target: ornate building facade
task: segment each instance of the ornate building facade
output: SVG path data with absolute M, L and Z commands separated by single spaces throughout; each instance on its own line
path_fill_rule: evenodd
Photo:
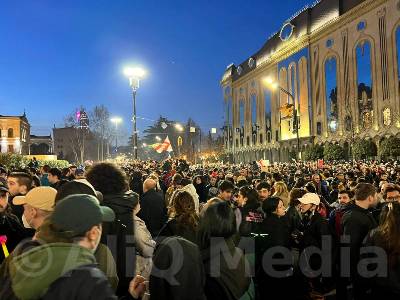
M 24 112 L 24 115 L 20 116 L 4 116 L 0 115 L 0 153 L 8 153 L 29 154 L 30 134 L 30 125 L 26 116 Z
M 308 147 L 313 144 L 337 143 L 348 149 L 356 138 L 371 139 L 378 148 L 382 140 L 391 136 L 400 135 L 400 0 L 320 0 L 298 12 L 282 25 L 281 29 L 270 37 L 260 50 L 238 65 L 231 64 L 226 69 L 221 82 L 225 107 L 224 143 L 226 153 L 236 162 L 266 159 L 272 161 L 287 161 L 296 157 Z

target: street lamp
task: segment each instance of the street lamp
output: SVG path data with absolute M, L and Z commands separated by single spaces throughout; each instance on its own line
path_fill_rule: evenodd
M 179 131 L 180 132 L 184 131 L 183 130 L 183 128 L 181 124 L 177 123 L 175 125 L 175 129 Z
M 293 106 L 294 104 L 293 117 L 293 127 L 296 131 L 297 146 L 297 150 L 299 155 L 299 158 L 301 158 L 300 146 L 299 127 L 299 119 L 298 112 L 300 112 L 300 110 L 299 101 L 296 101 L 295 97 L 287 90 L 283 88 L 275 81 L 270 77 L 266 77 L 263 81 L 267 86 L 268 87 L 273 90 L 277 90 L 278 89 L 289 96 L 292 100 Z
M 138 89 L 140 85 L 140 79 L 141 79 L 145 76 L 146 72 L 143 68 L 134 67 L 136 68 L 128 67 L 124 69 L 124 73 L 129 79 L 130 87 L 132 88 L 133 102 L 133 141 L 134 159 L 138 159 L 137 146 L 137 131 L 136 110 L 136 94 Z
M 117 133 L 118 128 L 118 124 L 122 122 L 122 118 L 118 117 L 114 117 L 110 119 L 111 122 L 115 124 L 115 144 L 116 149 L 115 151 L 117 155 L 118 152 L 118 131 Z

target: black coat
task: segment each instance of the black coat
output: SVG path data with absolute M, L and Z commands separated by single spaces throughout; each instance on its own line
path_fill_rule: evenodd
M 318 270 L 321 266 L 322 262 L 322 258 L 318 256 L 311 256 L 309 250 L 313 249 L 308 247 L 315 247 L 319 249 L 322 249 L 323 238 L 332 239 L 332 235 L 329 228 L 328 221 L 322 217 L 319 213 L 315 211 L 312 215 L 303 217 L 301 224 L 301 230 L 300 230 L 303 234 L 300 240 L 300 250 L 302 251 L 302 255 L 307 259 L 310 265 L 312 270 Z M 334 249 L 333 244 L 331 244 L 332 248 L 330 250 L 333 258 Z M 332 265 L 334 263 L 332 260 Z
M 197 234 L 195 230 L 193 230 L 187 226 L 184 225 L 180 226 L 177 220 L 173 218 L 168 220 L 159 233 L 157 237 L 157 242 L 158 242 L 164 237 L 180 236 L 193 243 L 197 243 Z
M 28 238 L 27 230 L 24 228 L 16 216 L 10 213 L 6 213 L 4 214 L 0 214 L 0 235 L 7 235 L 7 240 L 6 245 L 9 252 L 12 252 L 17 245 L 25 238 Z M 0 253 L 0 264 L 3 262 L 4 258 L 2 251 Z
M 387 266 L 387 272 L 386 276 L 375 276 L 371 278 L 367 279 L 366 285 L 371 289 L 371 293 L 370 300 L 381 300 L 379 299 L 391 300 L 400 299 L 400 258 L 397 256 L 393 263 L 389 263 L 385 256 L 383 259 L 379 261 L 380 265 Z M 376 229 L 371 231 L 366 238 L 365 247 L 376 247 L 386 249 L 387 245 L 387 241 L 384 240 L 379 230 Z M 381 256 L 372 254 L 372 258 L 376 261 Z M 375 270 L 377 267 L 377 265 L 371 265 L 371 268 Z M 368 254 L 364 254 L 361 258 L 368 258 Z
M 293 206 L 289 206 L 289 207 L 286 212 L 285 218 L 288 224 L 289 229 L 290 233 L 294 232 L 295 230 L 299 230 L 299 229 L 301 225 L 301 217 L 297 209 Z
M 349 243 L 344 244 L 344 246 L 350 247 L 350 265 L 352 276 L 356 275 L 357 271 L 357 266 L 360 259 L 360 249 L 362 246 L 364 240 L 369 232 L 378 226 L 372 214 L 369 210 L 360 207 L 354 203 L 349 205 L 348 209 L 345 213 L 342 218 L 342 231 L 344 235 L 349 237 L 350 239 Z
M 265 217 L 262 226 L 262 231 L 268 236 L 260 237 L 257 241 L 256 246 L 260 245 L 261 252 L 256 256 L 256 276 L 255 280 L 257 287 L 259 299 L 299 299 L 298 296 L 304 292 L 298 288 L 300 284 L 298 279 L 291 276 L 289 276 L 293 267 L 292 263 L 283 264 L 278 262 L 275 266 L 270 260 L 263 261 L 264 255 L 267 251 L 271 251 L 275 246 L 277 251 L 271 254 L 273 259 L 278 261 L 283 259 L 282 248 L 280 247 L 287 249 L 287 254 L 291 255 L 290 246 L 290 233 L 288 224 L 286 218 L 272 214 Z M 266 272 L 271 269 L 282 274 L 287 274 L 286 276 L 276 277 Z
M 140 201 L 141 209 L 137 215 L 140 218 L 145 222 L 147 228 L 153 237 L 157 236 L 163 226 L 167 220 L 167 211 L 163 197 L 161 194 L 152 189 L 143 194 Z
M 242 218 L 241 217 L 241 222 L 239 226 L 239 232 L 241 236 L 247 236 L 247 237 L 251 235 L 251 233 L 260 233 L 261 229 L 261 225 L 264 219 L 264 214 L 261 208 L 255 209 L 257 208 L 249 208 L 243 207 L 245 208 L 240 209 Z
M 155 249 L 153 260 L 153 269 L 149 281 L 149 287 L 152 300 L 164 299 L 173 300 L 205 300 L 203 287 L 205 282 L 204 271 L 200 252 L 198 246 L 181 237 L 170 237 L 163 240 Z
M 119 299 L 115 295 L 108 281 L 103 272 L 98 269 L 96 265 L 85 265 L 69 272 L 52 283 L 50 287 L 42 298 L 44 300 L 51 300 L 55 299 L 59 300 L 82 299 L 94 299 L 115 300 Z
M 240 299 L 248 290 L 250 286 L 250 279 L 246 271 L 246 259 L 241 250 L 236 248 L 232 239 L 227 239 L 219 242 L 222 244 L 214 243 L 210 248 L 202 250 L 202 256 L 206 274 L 206 278 L 205 293 L 208 300 L 227 300 Z M 238 260 L 234 266 L 230 266 L 231 261 L 229 260 L 233 257 Z
M 134 255 L 134 242 L 133 208 L 134 202 L 133 194 L 131 191 L 124 194 L 116 195 L 104 195 L 102 205 L 110 207 L 115 212 L 116 218 L 114 222 L 103 223 L 103 226 L 101 242 L 109 247 L 116 263 L 119 282 L 117 291 L 117 295 L 125 295 L 128 289 L 130 282 L 134 275 L 135 258 Z

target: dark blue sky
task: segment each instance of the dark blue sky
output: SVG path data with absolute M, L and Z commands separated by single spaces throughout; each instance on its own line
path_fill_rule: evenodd
M 284 21 L 310 1 L 301 0 L 207 1 L 161 0 L 157 1 L 115 0 L 22 0 L 16 1 L 2 1 L 0 9 L 0 114 L 21 115 L 25 107 L 34 134 L 49 134 L 53 125 L 63 126 L 63 117 L 82 104 L 89 109 L 98 104 L 105 104 L 113 115 L 123 116 L 126 131 L 131 127 L 128 121 L 131 116 L 132 106 L 128 82 L 122 72 L 124 65 L 137 63 L 148 69 L 149 73 L 138 93 L 138 115 L 150 119 L 155 119 L 161 114 L 171 119 L 186 121 L 190 115 L 205 129 L 222 125 L 223 115 L 222 94 L 219 83 L 226 66 L 233 62 L 238 64 L 260 48 L 270 34 L 278 30 Z M 150 121 L 139 121 L 139 129 L 149 125 Z

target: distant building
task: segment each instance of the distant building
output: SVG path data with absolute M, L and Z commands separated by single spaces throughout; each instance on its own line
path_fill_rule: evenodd
M 54 154 L 57 155 L 57 158 L 67 160 L 72 163 L 73 162 L 79 162 L 89 160 L 98 160 L 99 154 L 99 145 L 98 141 L 93 133 L 86 129 L 71 127 L 55 128 L 54 126 L 53 130 L 54 148 Z
M 230 155 L 230 159 L 236 162 L 248 162 L 264 158 L 272 162 L 289 161 L 314 144 L 326 145 L 332 143 L 341 145 L 349 153 L 355 139 L 369 139 L 378 147 L 384 139 L 400 135 L 400 0 L 320 0 L 298 12 L 282 24 L 281 28 L 267 39 L 262 47 L 239 64 L 231 64 L 226 68 L 221 82 L 225 107 L 225 152 Z M 245 43 L 245 39 L 241 37 L 236 41 L 240 44 Z
M 41 136 L 31 135 L 30 138 L 30 155 L 48 155 L 53 154 L 53 140 L 51 136 L 52 135 L 45 136 Z
M 0 115 L 0 134 L 1 138 L 0 143 L 0 153 L 8 153 L 29 154 L 30 134 L 30 125 L 25 113 L 21 116 L 4 116 Z

